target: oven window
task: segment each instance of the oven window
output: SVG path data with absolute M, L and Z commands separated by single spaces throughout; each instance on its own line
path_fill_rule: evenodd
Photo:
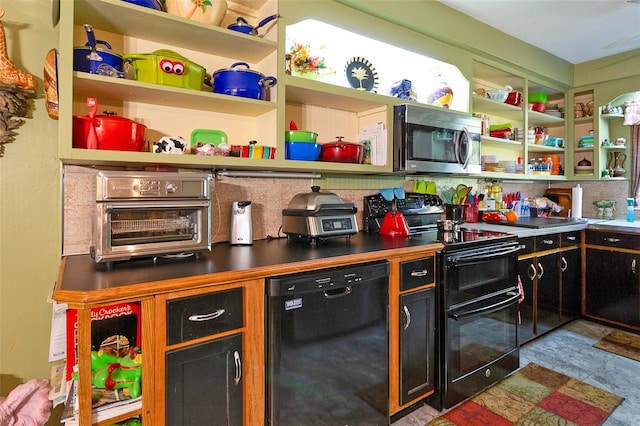
M 112 247 L 127 245 L 177 241 L 189 241 L 197 238 L 198 228 L 201 212 L 201 208 L 158 208 L 156 209 L 131 209 L 113 210 L 110 215 L 109 222 Z
M 463 311 L 458 319 L 454 319 L 449 311 L 447 320 L 448 331 L 448 370 L 449 380 L 452 381 L 496 360 L 517 347 L 517 304 L 513 303 L 507 307 L 496 312 L 465 317 Z M 493 302 L 485 302 L 484 305 L 489 305 Z
M 445 268 L 446 298 L 446 306 L 450 307 L 476 299 L 517 287 L 517 262 L 512 255 L 483 261 L 469 261 L 461 262 L 452 267 Z

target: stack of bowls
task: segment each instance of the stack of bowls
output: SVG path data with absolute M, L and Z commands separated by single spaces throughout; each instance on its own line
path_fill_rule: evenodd
M 548 100 L 548 95 L 543 92 L 534 92 L 529 94 L 528 101 L 532 110 L 542 113 L 544 113 L 546 109 L 546 104 Z
M 316 142 L 318 134 L 314 132 L 301 130 L 290 130 L 285 132 L 285 158 L 289 160 L 316 161 L 319 157 L 321 152 L 321 145 Z

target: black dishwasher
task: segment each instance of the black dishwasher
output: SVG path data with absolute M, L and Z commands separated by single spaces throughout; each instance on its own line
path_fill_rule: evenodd
M 389 262 L 367 263 L 275 277 L 267 278 L 267 383 L 267 416 L 270 425 L 380 425 L 389 423 L 388 408 L 388 288 Z

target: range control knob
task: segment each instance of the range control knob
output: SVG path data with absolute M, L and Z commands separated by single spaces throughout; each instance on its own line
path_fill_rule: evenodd
M 165 187 L 167 193 L 175 193 L 177 190 L 177 186 L 175 183 L 171 182 L 167 182 L 166 186 Z

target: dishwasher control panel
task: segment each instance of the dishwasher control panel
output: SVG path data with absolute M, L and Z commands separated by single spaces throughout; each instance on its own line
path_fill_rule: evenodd
M 389 271 L 389 264 L 386 262 L 374 262 L 349 266 L 341 266 L 339 267 L 268 278 L 267 281 L 267 290 L 270 296 L 274 296 L 298 294 L 323 290 L 342 288 L 352 285 L 364 283 L 382 278 L 388 279 Z

